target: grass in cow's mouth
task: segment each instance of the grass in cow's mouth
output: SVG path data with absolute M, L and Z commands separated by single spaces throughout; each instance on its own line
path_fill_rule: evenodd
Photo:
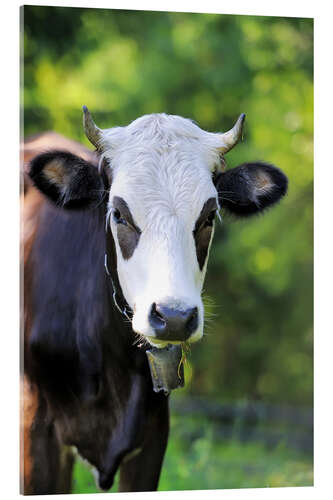
M 185 341 L 181 343 L 182 355 L 181 359 L 178 366 L 178 377 L 181 378 L 180 371 L 181 365 L 186 363 L 187 356 L 190 350 L 190 343 Z

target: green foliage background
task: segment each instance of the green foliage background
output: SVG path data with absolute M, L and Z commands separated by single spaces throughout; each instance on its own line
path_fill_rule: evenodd
M 313 394 L 312 348 L 313 300 L 313 21 L 309 19 L 133 11 L 25 6 L 24 11 L 24 90 L 24 136 L 51 129 L 88 144 L 82 130 L 82 105 L 87 104 L 100 128 L 125 125 L 142 114 L 164 112 L 192 118 L 205 130 L 224 131 L 230 128 L 239 114 L 245 111 L 247 118 L 243 142 L 227 155 L 228 167 L 247 161 L 264 160 L 281 167 L 289 177 L 289 193 L 279 206 L 262 216 L 242 222 L 225 218 L 217 230 L 211 252 L 205 288 L 208 320 L 204 339 L 192 349 L 186 367 L 187 387 L 174 397 L 200 395 L 220 401 L 259 400 L 269 403 L 311 406 Z

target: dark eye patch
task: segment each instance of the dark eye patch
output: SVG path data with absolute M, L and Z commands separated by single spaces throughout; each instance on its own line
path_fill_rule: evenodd
M 211 237 L 212 229 L 217 208 L 216 200 L 215 198 L 211 198 L 206 201 L 196 222 L 193 234 L 195 242 L 197 258 L 200 270 L 202 270 L 207 257 L 208 250 L 209 244 Z
M 134 251 L 138 244 L 140 238 L 141 232 L 139 228 L 135 223 L 131 213 L 127 204 L 123 198 L 115 196 L 113 200 L 114 215 L 113 216 L 116 223 L 117 233 L 118 242 L 124 259 L 127 260 L 133 255 Z

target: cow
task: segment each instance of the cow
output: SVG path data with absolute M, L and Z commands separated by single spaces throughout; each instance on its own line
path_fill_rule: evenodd
M 111 489 L 117 469 L 120 470 L 118 491 L 156 491 L 169 433 L 168 397 L 171 390 L 183 385 L 182 354 L 184 348 L 203 337 L 204 311 L 201 295 L 216 218 L 221 211 L 244 218 L 261 213 L 281 199 L 287 191 L 287 177 L 275 166 L 262 162 L 247 163 L 226 170 L 224 157 L 241 139 L 245 114 L 240 115 L 232 129 L 224 133 L 211 133 L 203 130 L 191 120 L 161 113 L 142 116 L 127 126 L 99 129 L 87 108 L 82 107 L 85 134 L 95 148 L 94 152 L 79 144 L 51 133 L 36 137 L 26 143 L 26 186 L 23 217 L 24 273 L 24 372 L 22 376 L 23 411 L 22 430 L 24 448 L 22 456 L 23 492 L 29 494 L 70 493 L 74 452 L 87 460 L 96 471 L 98 486 L 103 490 Z

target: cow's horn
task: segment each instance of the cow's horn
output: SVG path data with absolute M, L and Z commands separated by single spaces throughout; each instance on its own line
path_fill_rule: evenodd
M 100 149 L 100 143 L 102 131 L 94 122 L 90 113 L 87 107 L 88 106 L 83 106 L 83 124 L 85 133 L 89 141 L 98 149 Z
M 242 137 L 242 133 L 243 125 L 245 119 L 245 115 L 246 114 L 242 113 L 237 120 L 233 128 L 221 135 L 221 139 L 223 145 L 219 148 L 222 154 L 224 154 L 231 150 L 239 141 Z

